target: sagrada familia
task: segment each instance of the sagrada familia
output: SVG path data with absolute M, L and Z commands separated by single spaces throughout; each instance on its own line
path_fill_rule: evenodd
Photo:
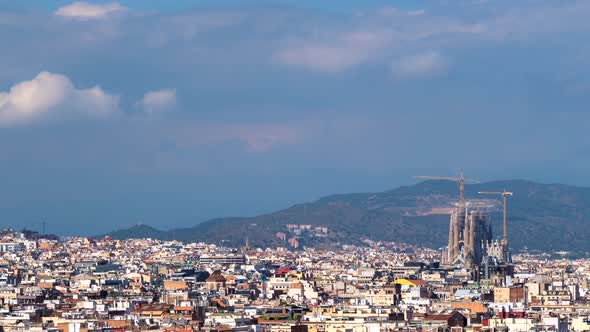
M 443 252 L 441 262 L 444 265 L 457 268 L 462 268 L 472 271 L 473 279 L 489 279 L 496 276 L 502 279 L 509 275 L 513 275 L 513 267 L 507 239 L 506 238 L 506 227 L 504 227 L 503 239 L 501 241 L 493 239 L 492 227 L 490 221 L 490 217 L 486 211 L 482 211 L 479 207 L 471 208 L 461 200 L 453 210 L 450 217 L 448 245 Z

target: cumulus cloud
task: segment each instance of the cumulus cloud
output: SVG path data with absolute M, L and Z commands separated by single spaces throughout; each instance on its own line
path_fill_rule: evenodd
M 98 86 L 87 89 L 77 89 L 72 83 L 69 78 L 63 75 L 43 71 L 31 80 L 18 83 L 14 85 L 6 92 L 0 92 L 0 125 L 20 124 L 36 120 L 53 113 L 79 112 L 95 115 L 108 114 L 118 109 L 118 97 L 107 94 Z
M 69 18 L 80 19 L 91 19 L 102 18 L 115 13 L 125 11 L 127 8 L 123 6 L 116 2 L 100 4 L 94 4 L 86 2 L 80 1 L 59 8 L 55 13 L 55 15 Z
M 176 105 L 177 100 L 176 93 L 176 89 L 161 89 L 163 90 L 153 91 L 147 92 L 143 97 L 139 103 L 139 106 L 145 111 L 150 114 L 154 112 L 163 111 L 172 108 Z
M 443 57 L 437 52 L 428 52 L 406 56 L 393 60 L 391 64 L 391 71 L 395 78 L 414 78 L 438 73 L 446 68 L 446 63 Z

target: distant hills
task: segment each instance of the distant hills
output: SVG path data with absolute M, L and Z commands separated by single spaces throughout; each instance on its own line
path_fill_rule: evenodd
M 302 246 L 328 246 L 338 243 L 358 244 L 364 239 L 395 241 L 435 248 L 447 245 L 449 217 L 446 213 L 458 197 L 458 183 L 446 181 L 426 181 L 417 184 L 383 192 L 331 195 L 310 203 L 298 204 L 277 212 L 246 218 L 222 218 L 209 220 L 188 228 L 162 231 L 146 225 L 139 225 L 106 234 L 118 239 L 140 238 L 175 239 L 185 241 L 201 241 L 238 246 L 243 245 L 248 241 L 251 246 L 289 245 L 275 235 L 280 232 L 285 233 L 286 238 L 296 238 Z M 494 227 L 494 233 L 497 238 L 501 238 L 501 197 L 478 195 L 477 191 L 499 191 L 506 189 L 514 192 L 514 196 L 508 198 L 508 238 L 512 248 L 520 249 L 525 247 L 547 251 L 562 250 L 581 252 L 590 251 L 590 188 L 570 186 L 559 184 L 544 184 L 522 180 L 508 180 L 466 185 L 466 200 L 475 200 L 471 204 L 490 211 Z M 287 225 L 311 225 L 310 230 L 290 230 Z M 314 227 L 327 227 L 327 234 L 323 234 L 321 230 Z

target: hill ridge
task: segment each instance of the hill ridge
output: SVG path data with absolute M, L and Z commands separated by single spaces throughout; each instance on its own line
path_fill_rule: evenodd
M 322 197 L 314 201 L 296 204 L 282 210 L 251 217 L 214 218 L 192 226 L 165 231 L 146 225 L 140 225 L 106 234 L 115 238 L 150 237 L 166 240 L 205 241 L 236 246 L 243 245 L 246 237 L 253 246 L 289 246 L 284 240 L 277 237 L 277 233 L 284 233 L 287 238 L 296 238 L 302 246 L 325 246 L 340 243 L 358 244 L 364 239 L 387 240 L 437 248 L 445 245 L 448 234 L 449 215 L 442 214 L 459 196 L 457 182 L 429 180 L 414 184 L 374 193 L 335 194 Z M 505 189 L 516 193 L 508 201 L 508 238 L 512 247 L 517 249 L 525 247 L 543 250 L 565 250 L 590 251 L 590 246 L 585 240 L 590 234 L 590 188 L 556 183 L 548 184 L 521 179 L 499 180 L 466 185 L 465 190 L 467 200 L 481 200 L 494 206 L 490 212 L 494 229 L 500 230 L 499 197 L 477 195 L 477 191 L 495 191 Z M 288 228 L 289 224 L 328 228 L 327 234 L 318 233 L 314 230 L 295 231 Z

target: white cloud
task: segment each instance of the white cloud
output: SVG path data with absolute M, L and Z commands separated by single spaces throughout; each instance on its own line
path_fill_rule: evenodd
M 143 97 L 139 103 L 140 107 L 145 111 L 151 114 L 151 113 L 159 111 L 163 111 L 171 108 L 175 106 L 177 101 L 176 93 L 176 89 L 161 89 L 163 90 L 153 91 L 147 92 Z
M 279 146 L 288 146 L 300 143 L 310 136 L 317 127 L 312 123 L 307 122 L 294 124 L 274 123 L 259 124 L 251 123 L 232 124 L 214 123 L 186 124 L 181 124 L 174 127 L 173 133 L 166 134 L 174 137 L 177 144 L 182 147 L 187 148 L 202 146 L 221 144 L 231 142 L 238 142 L 245 147 L 247 151 L 260 153 L 270 151 Z
M 277 145 L 285 144 L 292 145 L 297 143 L 300 139 L 298 129 L 286 126 L 278 126 L 260 126 L 253 128 L 230 128 L 228 134 L 233 134 L 237 138 L 246 143 L 247 147 L 253 151 L 260 152 L 265 152 L 270 150 Z
M 98 86 L 87 89 L 77 89 L 66 76 L 43 71 L 31 80 L 18 83 L 14 85 L 6 92 L 0 92 L 0 125 L 20 124 L 36 120 L 53 113 L 76 112 L 82 112 L 94 115 L 108 114 L 118 109 L 118 97 L 107 94 Z
M 388 6 L 382 8 L 377 11 L 377 14 L 384 16 L 397 16 L 399 15 L 416 16 L 425 14 L 425 10 L 421 9 L 405 11 L 403 11 L 395 7 Z
M 303 138 L 305 130 L 294 125 L 276 124 L 241 124 L 237 125 L 214 125 L 203 132 L 206 136 L 205 140 L 210 140 L 209 143 L 213 143 L 236 140 L 244 144 L 248 150 L 255 152 L 267 152 L 280 145 L 293 145 L 299 143 Z
M 364 61 L 369 54 L 358 49 L 356 51 L 348 48 L 347 46 L 339 46 L 315 44 L 302 46 L 296 48 L 284 50 L 276 54 L 275 59 L 282 64 L 301 66 L 314 70 L 330 72 L 336 72 L 347 69 Z
M 101 4 L 94 4 L 86 2 L 81 1 L 59 8 L 55 13 L 55 15 L 65 17 L 77 19 L 91 19 L 102 18 L 108 15 L 127 10 L 127 8 L 123 6 L 116 2 Z
M 407 15 L 412 16 L 424 15 L 425 14 L 425 10 L 421 9 L 417 10 L 412 10 L 407 12 Z
M 386 45 L 387 45 L 391 36 L 387 33 L 383 31 L 355 31 L 353 32 L 343 33 L 332 41 L 316 42 L 303 42 L 283 49 L 275 53 L 274 58 L 278 63 L 287 65 L 298 66 L 302 66 L 312 70 L 331 72 L 336 72 L 348 69 L 352 67 L 360 64 L 374 57 L 376 53 Z
M 426 52 L 428 53 L 423 53 L 406 56 L 393 60 L 391 64 L 391 70 L 393 75 L 397 78 L 413 78 L 421 76 L 425 76 L 437 73 L 445 69 L 446 63 L 443 57 L 437 52 Z
M 377 14 L 369 14 L 350 20 L 349 24 L 333 27 L 328 25 L 323 29 L 316 29 L 306 33 L 297 39 L 292 38 L 273 54 L 274 61 L 280 64 L 303 67 L 310 70 L 329 72 L 338 72 L 350 69 L 360 65 L 386 59 L 402 50 L 418 48 L 426 44 L 436 43 L 437 45 L 454 43 L 458 40 L 457 35 L 469 35 L 476 36 L 485 32 L 485 27 L 477 23 L 467 23 L 460 20 L 434 17 L 421 10 L 407 12 L 392 8 L 384 8 Z M 432 59 L 437 55 L 429 55 Z

